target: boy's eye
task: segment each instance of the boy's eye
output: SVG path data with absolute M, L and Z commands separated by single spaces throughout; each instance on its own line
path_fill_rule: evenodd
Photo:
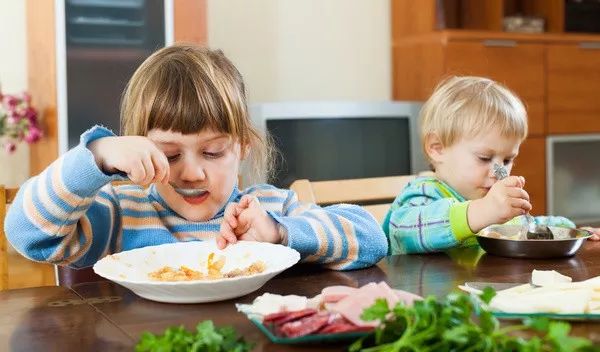
M 504 165 L 508 165 L 512 163 L 513 161 L 513 159 L 506 159 L 503 161 Z
M 170 163 L 174 162 L 178 160 L 180 156 L 180 154 L 176 154 L 174 155 L 168 155 L 166 156 L 169 163 Z
M 489 157 L 481 156 L 477 157 L 480 158 L 478 159 L 484 162 L 490 162 L 492 159 Z

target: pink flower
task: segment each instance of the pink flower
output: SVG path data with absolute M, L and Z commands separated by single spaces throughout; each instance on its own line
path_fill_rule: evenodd
M 30 94 L 26 92 L 22 92 L 21 97 L 22 101 L 28 104 L 31 102 L 31 96 Z
M 6 142 L 4 146 L 5 150 L 8 154 L 12 154 L 16 149 L 16 144 L 11 142 Z
M 29 144 L 37 142 L 42 136 L 42 132 L 38 127 L 34 126 L 30 126 L 27 134 L 25 135 L 24 140 Z
M 9 114 L 6 121 L 7 121 L 8 124 L 16 125 L 19 121 L 19 119 L 17 115 L 13 114 Z
M 24 112 L 25 119 L 26 117 L 32 125 L 37 123 L 37 114 L 36 110 L 31 107 L 27 107 Z
M 4 95 L 3 98 L 3 104 L 9 109 L 14 109 L 19 103 L 19 99 L 12 95 Z
M 4 144 L 4 148 L 7 153 L 13 153 L 16 149 L 18 143 L 24 141 L 30 144 L 36 142 L 42 137 L 43 133 L 39 125 L 37 110 L 31 106 L 31 97 L 28 93 L 24 92 L 16 95 L 0 94 L 0 137 L 8 138 L 9 142 Z

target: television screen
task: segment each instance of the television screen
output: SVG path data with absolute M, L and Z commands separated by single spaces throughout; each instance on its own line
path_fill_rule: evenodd
M 327 118 L 267 119 L 266 128 L 273 138 L 280 155 L 277 159 L 272 184 L 278 187 L 287 188 L 293 181 L 304 178 L 314 181 L 405 175 L 411 173 L 411 151 L 409 117 L 362 117 L 342 118 Z

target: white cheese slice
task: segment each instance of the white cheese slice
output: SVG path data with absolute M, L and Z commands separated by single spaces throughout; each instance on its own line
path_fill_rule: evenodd
M 574 314 L 582 314 L 589 310 L 588 304 L 592 295 L 592 290 L 588 288 L 578 288 L 580 289 L 562 290 L 549 290 L 539 289 L 531 291 L 524 294 L 520 293 L 499 295 L 494 297 L 490 303 L 491 310 L 513 313 L 551 313 Z
M 304 296 L 290 295 L 283 296 L 276 294 L 266 293 L 257 297 L 256 297 L 252 304 L 236 304 L 238 311 L 242 312 L 248 315 L 257 315 L 262 316 L 283 311 L 295 311 L 307 308 L 308 302 L 308 298 Z
M 554 270 L 533 270 L 531 278 L 531 284 L 539 286 L 549 286 L 554 285 L 560 283 L 567 283 L 572 281 L 572 278 L 561 274 Z

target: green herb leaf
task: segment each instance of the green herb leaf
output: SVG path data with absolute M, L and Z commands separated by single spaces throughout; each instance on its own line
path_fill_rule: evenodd
M 380 319 L 381 323 L 372 334 L 354 342 L 350 347 L 351 352 L 402 352 L 406 351 L 423 352 L 446 351 L 491 351 L 543 352 L 547 351 L 576 352 L 598 351 L 588 339 L 569 336 L 570 326 L 567 322 L 556 322 L 543 318 L 527 318 L 522 325 L 506 325 L 500 326 L 499 322 L 487 308 L 487 304 L 496 293 L 490 288 L 486 288 L 480 298 L 473 297 L 463 293 L 450 293 L 442 301 L 431 295 L 420 301 L 416 301 L 411 308 L 400 302 L 390 310 L 385 300 L 378 299 L 371 307 L 366 308 L 360 318 L 366 320 Z M 542 337 L 533 335 L 530 339 L 512 335 L 514 331 L 527 330 L 545 333 Z
M 211 320 L 201 322 L 197 325 L 195 333 L 186 330 L 184 326 L 168 327 L 165 331 L 163 335 L 157 335 L 147 332 L 143 333 L 136 347 L 136 352 L 176 352 L 183 351 L 206 352 L 226 352 L 224 351 L 246 352 L 252 350 L 253 344 L 247 343 L 241 338 L 238 338 L 235 330 L 231 327 L 226 327 L 216 328 Z
M 488 304 L 490 303 L 492 299 L 496 294 L 495 290 L 491 287 L 488 286 L 483 289 L 482 293 L 479 297 L 484 303 Z

